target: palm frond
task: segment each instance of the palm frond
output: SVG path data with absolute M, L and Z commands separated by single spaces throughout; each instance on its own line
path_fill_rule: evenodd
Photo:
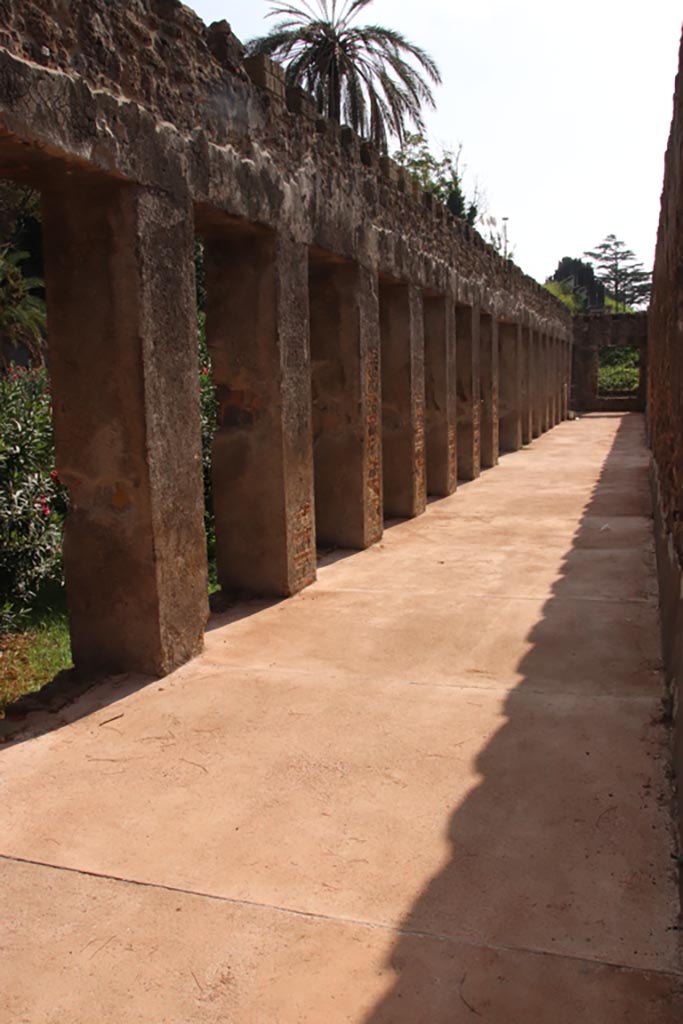
M 350 24 L 373 0 L 299 0 L 273 3 L 269 16 L 283 17 L 270 33 L 252 40 L 247 45 L 248 54 L 263 53 L 284 63 L 288 85 L 301 85 L 313 94 L 319 112 L 337 120 L 343 118 L 361 135 L 367 135 L 381 149 L 386 151 L 389 133 L 403 143 L 408 123 L 423 130 L 422 107 L 435 105 L 431 85 L 441 83 L 441 77 L 437 64 L 426 52 L 399 32 L 376 25 L 358 26 Z

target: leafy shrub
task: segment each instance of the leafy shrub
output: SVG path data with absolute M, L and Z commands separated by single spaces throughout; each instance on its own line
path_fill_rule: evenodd
M 0 634 L 17 627 L 30 608 L 44 583 L 62 581 L 62 536 L 67 494 L 59 481 L 54 465 L 53 435 L 49 379 L 45 367 L 27 369 L 11 365 L 8 372 L 0 376 Z
M 20 628 L 41 590 L 51 583 L 63 584 L 62 535 L 67 505 L 66 491 L 60 483 L 55 467 L 51 401 L 48 373 L 46 367 L 24 368 L 11 364 L 7 373 L 0 373 L 0 634 Z M 199 376 L 205 517 L 209 561 L 215 557 L 215 534 L 211 481 L 211 452 L 217 417 L 217 406 L 211 370 L 211 362 L 205 338 L 204 317 L 201 313 L 199 320 Z
M 209 560 L 215 555 L 215 524 L 213 510 L 211 473 L 212 457 L 212 445 L 217 423 L 217 404 L 213 380 L 211 359 L 206 342 L 205 327 L 205 315 L 200 312 L 198 322 L 199 344 L 199 370 L 200 392 L 201 430 L 205 509 L 205 523 Z
M 5 348 L 9 350 L 25 347 L 34 359 L 39 359 L 43 348 L 46 330 L 46 309 L 44 300 L 35 292 L 40 292 L 44 286 L 41 278 L 24 276 L 21 266 L 29 257 L 28 253 L 15 250 L 11 250 L 9 246 L 0 247 L 0 349 Z
M 601 394 L 637 392 L 640 380 L 640 357 L 638 349 L 633 347 L 610 347 L 601 349 L 599 354 L 598 387 Z

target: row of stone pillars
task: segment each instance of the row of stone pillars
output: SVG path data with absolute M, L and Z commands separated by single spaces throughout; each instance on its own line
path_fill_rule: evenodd
M 566 416 L 570 350 L 566 341 L 406 283 L 382 278 L 369 268 L 346 262 L 277 234 L 225 225 L 206 216 L 198 222 L 205 239 L 207 333 L 220 412 L 212 456 L 219 581 L 227 592 L 277 596 L 293 594 L 315 580 L 317 544 L 360 549 L 380 540 L 385 517 L 413 517 L 424 511 L 428 495 L 445 496 L 498 461 L 499 451 L 513 451 Z M 65 539 L 65 565 L 75 663 L 85 671 L 167 672 L 199 651 L 207 615 L 207 578 L 203 521 L 193 262 L 194 211 L 162 194 L 125 186 L 89 187 L 45 196 L 46 274 L 58 468 L 72 498 Z

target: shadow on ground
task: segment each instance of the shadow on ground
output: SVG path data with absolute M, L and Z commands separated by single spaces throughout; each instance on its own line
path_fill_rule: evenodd
M 661 721 L 659 672 L 647 644 L 639 641 L 657 627 L 654 596 L 628 599 L 617 608 L 613 600 L 578 601 L 572 575 L 582 550 L 651 546 L 650 511 L 642 444 L 643 420 L 638 415 L 624 417 L 541 618 L 528 637 L 532 647 L 518 666 L 523 678 L 504 703 L 506 721 L 475 759 L 482 780 L 450 817 L 447 829 L 449 860 L 416 897 L 400 925 L 402 931 L 385 964 L 396 976 L 390 990 L 364 1019 L 364 1024 L 453 1024 L 480 1019 L 513 1024 L 543 1020 L 664 1024 L 683 1019 L 681 978 L 675 976 L 677 907 L 658 914 L 654 908 L 645 928 L 634 926 L 629 890 L 640 887 L 656 909 L 658 891 L 672 891 L 673 860 L 655 865 L 647 857 L 654 843 L 624 840 L 639 826 L 628 813 L 642 810 L 642 827 L 653 828 L 651 806 L 670 800 L 664 764 L 668 758 L 668 735 Z M 573 650 L 586 644 L 608 644 L 614 649 L 613 672 L 595 696 L 571 692 L 571 664 L 558 665 L 558 651 L 571 659 Z M 662 770 L 660 779 L 629 780 L 629 766 L 614 749 L 625 724 L 638 749 L 644 742 Z M 626 705 L 620 698 L 621 650 L 640 656 L 637 687 L 631 673 L 624 687 Z M 658 838 L 666 857 L 675 850 L 672 833 Z M 548 1009 L 569 991 L 571 1004 Z M 618 844 L 623 838 L 627 847 L 621 856 Z

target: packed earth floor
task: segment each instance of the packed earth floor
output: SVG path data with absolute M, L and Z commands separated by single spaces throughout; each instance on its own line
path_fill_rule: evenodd
M 657 604 L 643 418 L 634 414 L 595 416 L 564 423 L 415 520 L 392 524 L 380 545 L 357 555 L 328 554 L 314 586 L 289 601 L 245 603 L 211 620 L 205 655 L 159 683 L 127 677 L 97 687 L 57 715 L 31 718 L 27 731 L 0 752 L 0 963 L 3 1024 L 163 1024 L 527 1024 L 680 1024 L 683 1014 L 668 731 L 662 703 Z

